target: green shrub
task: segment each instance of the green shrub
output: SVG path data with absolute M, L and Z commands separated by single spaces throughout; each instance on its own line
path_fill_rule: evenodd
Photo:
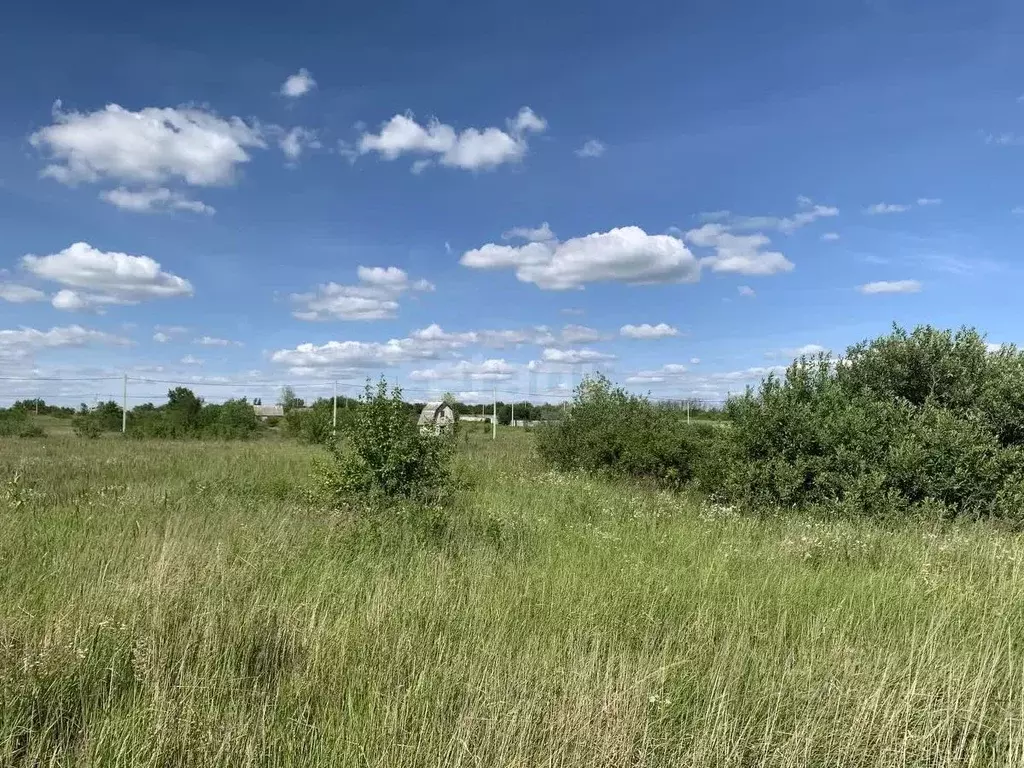
M 688 483 L 715 497 L 753 509 L 818 507 L 848 514 L 879 516 L 937 514 L 953 517 L 998 517 L 1024 523 L 1024 356 L 1013 346 L 990 353 L 982 336 L 970 328 L 951 333 L 925 326 L 910 332 L 895 327 L 890 334 L 852 346 L 839 361 L 825 355 L 795 361 L 781 378 L 770 375 L 757 389 L 730 399 L 724 410 L 728 425 L 689 429 L 679 411 L 659 408 L 600 377 L 583 381 L 563 422 L 537 431 L 540 455 L 558 469 L 612 472 L 675 486 Z
M 37 424 L 26 424 L 20 431 L 17 436 L 20 438 L 40 438 L 46 436 L 45 430 Z
M 102 434 L 103 430 L 98 422 L 91 413 L 81 413 L 72 418 L 72 427 L 74 432 L 78 437 L 90 439 L 96 439 Z
M 27 424 L 28 418 L 26 412 L 20 409 L 0 409 L 0 437 L 12 437 L 20 434 Z
M 1019 492 L 1015 472 L 1021 461 L 1024 414 L 1018 387 L 1024 362 L 1015 348 L 989 354 L 982 337 L 973 329 L 952 333 L 923 326 L 910 333 L 896 327 L 890 335 L 852 346 L 840 362 L 824 357 L 793 362 L 782 379 L 770 377 L 756 391 L 731 400 L 727 407 L 734 449 L 727 454 L 729 464 L 719 469 L 717 492 L 751 506 L 829 507 L 848 513 L 875 515 L 905 514 L 921 509 L 943 509 L 948 516 L 981 516 L 1024 517 L 1024 509 L 1006 507 Z
M 343 438 L 332 445 L 333 462 L 319 467 L 319 478 L 324 489 L 338 501 L 387 502 L 405 499 L 420 503 L 433 503 L 444 501 L 450 494 L 452 483 L 451 465 L 454 443 L 450 436 L 440 436 L 421 432 L 401 398 L 401 391 L 396 387 L 389 392 L 383 377 L 375 387 L 368 385 L 350 420 L 344 425 Z
M 542 457 L 558 469 L 601 472 L 647 479 L 677 487 L 690 480 L 703 443 L 708 440 L 714 427 L 689 427 L 683 410 L 656 407 L 648 399 L 628 393 L 620 387 L 616 387 L 603 375 L 587 378 L 577 387 L 571 407 L 560 421 L 537 430 L 538 449 Z

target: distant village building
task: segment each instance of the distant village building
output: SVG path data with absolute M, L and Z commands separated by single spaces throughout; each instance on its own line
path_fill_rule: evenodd
M 470 422 L 490 422 L 492 418 L 491 415 L 463 415 L 459 416 L 459 421 Z
M 279 418 L 284 416 L 284 408 L 280 405 L 253 405 L 254 412 L 257 418 L 264 420 L 270 418 Z
M 440 434 L 453 429 L 456 422 L 456 415 L 452 406 L 444 402 L 430 402 L 425 405 L 418 419 L 418 425 L 421 431 L 427 433 Z

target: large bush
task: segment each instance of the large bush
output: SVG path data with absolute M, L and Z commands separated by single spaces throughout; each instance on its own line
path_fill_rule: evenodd
M 1021 467 L 1024 427 L 1022 356 L 1014 347 L 990 353 L 981 335 L 968 328 L 955 333 L 922 326 L 910 333 L 896 327 L 890 335 L 852 346 L 839 361 L 826 356 L 795 361 L 782 379 L 771 377 L 756 391 L 730 401 L 727 407 L 734 447 L 717 490 L 723 495 L 752 505 L 825 506 L 849 512 L 876 514 L 902 513 L 918 509 L 940 510 L 949 516 L 1023 516 L 1024 510 L 1008 506 L 1017 467 Z
M 343 426 L 342 439 L 332 443 L 332 462 L 320 466 L 320 479 L 325 489 L 337 500 L 367 502 L 406 500 L 430 503 L 444 500 L 450 490 L 452 480 L 451 465 L 454 445 L 452 437 L 421 432 L 401 397 L 401 391 L 396 387 L 389 392 L 386 381 L 382 378 L 375 387 L 367 386 L 363 397 L 353 411 L 351 417 Z
M 656 406 L 646 398 L 628 393 L 621 387 L 616 387 L 603 375 L 587 378 L 577 387 L 571 407 L 561 420 L 537 430 L 538 452 L 552 465 L 563 470 L 578 470 L 625 475 L 649 479 L 678 487 L 692 478 L 702 443 L 707 440 L 712 426 L 687 426 L 685 411 Z
M 728 425 L 696 431 L 673 411 L 661 411 L 643 398 L 628 394 L 602 378 L 583 382 L 563 423 L 539 432 L 539 452 L 555 466 L 566 469 L 603 470 L 676 484 L 688 481 L 715 496 L 753 508 L 827 508 L 844 513 L 882 515 L 928 512 L 950 516 L 1001 517 L 1024 521 L 1024 355 L 1013 346 L 991 351 L 980 334 L 969 328 L 954 333 L 921 326 L 910 333 L 897 327 L 888 335 L 850 347 L 841 359 L 824 355 L 795 361 L 781 378 L 770 376 L 757 389 L 731 399 L 725 409 Z

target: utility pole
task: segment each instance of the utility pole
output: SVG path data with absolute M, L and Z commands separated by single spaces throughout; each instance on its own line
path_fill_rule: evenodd
M 514 408 L 514 398 L 511 404 L 511 412 L 510 425 L 514 427 L 517 425 L 515 425 Z
M 334 382 L 333 404 L 332 423 L 332 435 L 336 435 L 337 421 L 337 379 Z
M 497 405 L 496 394 L 496 386 L 493 391 L 493 403 L 492 426 L 492 440 L 496 440 L 497 413 L 496 409 Z
M 122 434 L 126 434 L 127 408 L 127 391 L 128 377 L 125 372 L 123 380 L 123 391 L 122 414 Z
M 687 424 L 690 425 L 690 403 L 688 399 L 686 402 L 686 406 Z

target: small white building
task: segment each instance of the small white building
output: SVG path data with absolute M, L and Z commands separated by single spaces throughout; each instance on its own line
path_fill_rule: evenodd
M 280 405 L 253 405 L 253 409 L 256 417 L 260 419 L 279 418 L 284 416 L 284 408 Z
M 422 433 L 442 434 L 453 429 L 456 422 L 456 415 L 452 406 L 444 402 L 429 402 L 423 408 L 417 422 Z

